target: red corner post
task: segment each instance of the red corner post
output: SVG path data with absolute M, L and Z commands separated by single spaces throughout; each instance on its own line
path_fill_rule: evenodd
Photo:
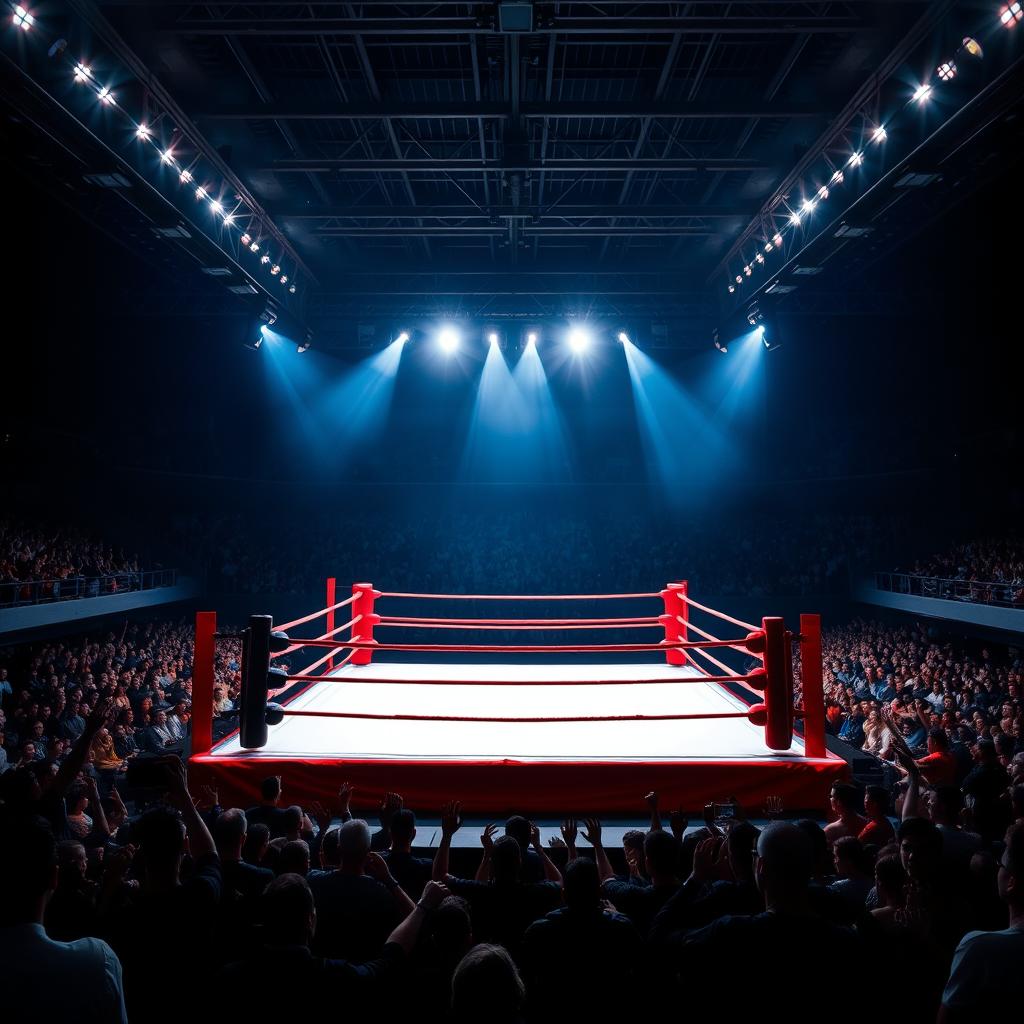
M 326 620 L 325 633 L 332 634 L 335 626 L 335 612 L 332 606 L 336 603 L 336 578 L 331 577 L 326 580 L 326 602 L 325 606 L 328 610 L 326 614 Z M 331 671 L 335 668 L 333 652 L 327 662 L 327 671 Z
M 214 672 L 216 620 L 216 612 L 197 612 L 196 617 L 192 681 L 192 710 L 191 755 L 210 753 L 212 742 Z
M 820 614 L 800 614 L 800 645 L 804 738 L 805 752 L 808 757 L 823 758 L 827 756 L 823 678 L 821 625 Z
M 688 633 L 685 623 L 688 618 L 688 605 L 683 599 L 688 595 L 688 583 L 684 581 L 677 583 L 671 583 L 659 593 L 664 603 L 665 613 L 658 618 L 665 628 L 665 643 L 670 644 L 688 641 Z M 685 665 L 687 661 L 686 649 L 670 648 L 665 651 L 668 665 Z
M 781 617 L 766 617 L 761 620 L 765 637 L 764 666 L 766 673 L 764 700 L 766 711 L 765 739 L 768 747 L 776 751 L 790 750 L 792 743 L 793 721 L 793 686 L 790 666 L 791 660 L 787 651 L 791 638 Z
M 353 615 L 362 617 L 353 627 L 350 640 L 374 643 L 374 627 L 380 619 L 374 612 L 375 599 L 381 595 L 368 583 L 353 584 L 352 593 L 358 597 L 353 604 Z M 365 665 L 371 663 L 372 651 L 368 648 L 359 648 L 354 650 L 351 663 L 355 665 Z

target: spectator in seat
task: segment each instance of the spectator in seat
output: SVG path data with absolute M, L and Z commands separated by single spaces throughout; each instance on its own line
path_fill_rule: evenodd
M 529 927 L 523 941 L 521 958 L 532 1010 L 531 1019 L 538 1021 L 562 1021 L 579 1014 L 586 1020 L 616 1017 L 631 1007 L 641 951 L 640 936 L 631 922 L 624 916 L 605 908 L 598 870 L 594 860 L 576 859 L 568 864 L 563 875 L 564 907 L 553 910 Z M 604 980 L 599 987 L 592 984 L 595 976 Z
M 975 749 L 975 764 L 964 780 L 962 790 L 971 802 L 972 823 L 984 841 L 991 843 L 1003 836 L 1009 823 L 1008 807 L 1004 798 L 1009 781 L 1008 773 L 999 760 L 995 742 L 989 738 L 978 739 Z
M 926 783 L 933 788 L 956 784 L 957 766 L 956 759 L 950 751 L 949 739 L 944 730 L 938 727 L 933 727 L 928 731 L 927 755 L 917 760 L 917 764 Z
M 287 835 L 290 819 L 287 809 L 279 806 L 282 794 L 282 776 L 271 776 L 263 780 L 260 787 L 260 804 L 246 809 L 246 819 L 250 828 L 256 824 L 264 824 L 269 828 L 271 840 Z
M 856 786 L 848 783 L 837 783 L 832 787 L 830 800 L 832 812 L 837 818 L 825 826 L 824 833 L 830 846 L 840 838 L 846 836 L 858 837 L 869 821 L 859 813 L 862 803 L 860 793 Z
M 352 819 L 328 830 L 321 845 L 324 870 L 311 873 L 309 880 L 318 911 L 318 926 L 312 947 L 319 955 L 358 962 L 371 960 L 379 956 L 390 932 L 414 907 L 413 901 L 406 895 L 380 855 L 370 851 L 370 833 L 367 823 L 360 819 Z
M 318 911 L 308 881 L 296 874 L 286 872 L 269 883 L 259 901 L 262 943 L 248 958 L 228 965 L 219 974 L 214 990 L 220 1008 L 210 1019 L 288 1020 L 294 1017 L 297 1005 L 308 1006 L 314 1015 L 332 1006 L 343 1006 L 345 1019 L 366 1019 L 390 999 L 392 986 L 402 965 L 408 960 L 427 915 L 448 895 L 442 886 L 430 883 L 419 901 L 388 935 L 377 957 L 362 963 L 314 956 L 310 946 L 317 927 Z
M 530 883 L 521 880 L 521 849 L 517 840 L 507 835 L 494 840 L 490 853 L 490 876 L 488 880 L 458 878 L 448 873 L 451 839 L 462 825 L 460 808 L 457 802 L 449 802 L 442 811 L 442 836 L 434 861 L 432 872 L 434 881 L 443 881 L 453 893 L 467 899 L 472 909 L 474 933 L 478 939 L 500 942 L 507 949 L 516 951 L 528 926 L 559 904 L 561 897 L 560 883 L 545 881 Z M 482 838 L 486 842 L 494 828 L 490 825 Z M 535 849 L 539 844 L 538 838 L 534 843 Z
M 212 833 L 220 860 L 225 897 L 231 901 L 236 895 L 244 899 L 255 900 L 274 878 L 273 872 L 246 861 L 243 854 L 248 834 L 248 823 L 245 813 L 237 808 L 231 808 L 220 813 L 214 823 Z
M 412 848 L 416 835 L 416 819 L 413 810 L 403 808 L 393 814 L 390 821 L 390 849 L 382 854 L 392 875 L 398 880 L 403 889 L 411 899 L 418 900 L 431 876 L 432 864 L 431 859 L 412 856 Z
M 837 880 L 828 887 L 842 898 L 854 916 L 864 909 L 866 899 L 874 884 L 872 862 L 859 839 L 851 836 L 843 836 L 832 845 Z
M 296 839 L 285 842 L 276 860 L 275 871 L 276 875 L 289 874 L 296 874 L 304 878 L 308 875 L 310 868 L 310 851 L 308 843 L 301 839 Z
M 1007 929 L 990 932 L 969 931 L 956 948 L 938 1019 L 939 1024 L 951 1024 L 963 1020 L 1011 1020 L 1020 1014 L 1021 966 L 1024 962 L 1024 824 L 1016 823 L 1007 831 L 998 869 L 998 893 L 1010 913 Z
M 533 849 L 531 840 L 532 826 L 528 819 L 520 815 L 513 815 L 505 823 L 505 835 L 511 837 L 519 843 L 521 855 L 521 879 L 525 882 L 539 882 L 546 878 L 544 866 L 541 855 Z
M 865 790 L 863 807 L 867 822 L 857 837 L 865 847 L 873 847 L 880 849 L 895 840 L 895 831 L 888 815 L 890 800 L 889 792 L 884 786 L 870 785 Z
M 424 1005 L 438 1008 L 450 1006 L 452 979 L 457 966 L 474 944 L 473 930 L 469 903 L 463 897 L 448 895 L 430 916 L 426 928 L 426 941 L 420 944 L 414 984 L 416 992 L 422 993 Z
M 646 937 L 658 912 L 679 889 L 682 883 L 677 874 L 679 859 L 679 846 L 672 834 L 662 831 L 648 831 L 644 844 L 644 856 L 645 872 L 650 881 L 648 885 L 640 886 L 622 882 L 615 879 L 605 851 L 601 843 L 601 826 L 595 819 L 588 819 L 586 839 L 593 845 L 605 893 L 619 911 L 632 921 L 642 936 Z
M 7 819 L 0 840 L 0 962 L 4 976 L 13 983 L 5 985 L 3 1003 L 5 1021 L 75 1021 L 84 1024 L 127 1024 L 120 962 L 110 946 L 95 937 L 66 942 L 50 939 L 42 925 L 47 901 L 59 884 L 57 845 L 47 824 L 39 819 L 14 821 Z
M 906 905 L 907 874 L 899 857 L 895 855 L 888 855 L 879 858 L 875 865 L 875 892 L 876 906 L 870 910 L 874 920 L 883 930 L 891 930 L 897 927 L 900 913 Z
M 269 827 L 263 823 L 249 824 L 247 819 L 247 832 L 242 851 L 242 858 L 248 864 L 259 867 L 264 867 L 271 839 Z
M 800 964 L 802 995 L 812 1005 L 827 1007 L 830 1022 L 860 1021 L 863 1008 L 859 1000 L 835 997 L 835 965 L 864 962 L 867 951 L 853 930 L 834 924 L 815 913 L 809 891 L 815 859 L 809 835 L 795 824 L 773 821 L 759 834 L 754 868 L 756 883 L 765 900 L 765 911 L 751 916 L 727 916 L 691 934 L 680 951 L 679 968 L 683 991 L 700 990 L 711 994 L 735 992 L 737 963 L 757 963 L 760 977 L 779 978 L 787 976 L 795 962 Z
M 482 943 L 470 950 L 457 967 L 452 982 L 451 1020 L 456 1024 L 478 1024 L 482 1007 L 486 1007 L 488 1024 L 520 1024 L 524 1021 L 525 987 L 513 960 L 508 951 L 501 946 Z M 505 835 L 504 839 L 515 840 Z
M 47 934 L 55 940 L 68 942 L 97 934 L 98 929 L 97 908 L 97 885 L 86 877 L 88 862 L 85 847 L 75 840 L 64 840 L 57 845 L 57 857 L 59 870 L 57 886 L 47 905 L 44 922 Z
M 942 858 L 945 875 L 958 882 L 966 877 L 973 856 L 982 850 L 982 840 L 979 835 L 963 828 L 961 822 L 964 803 L 962 791 L 955 786 L 942 786 L 933 791 L 929 804 L 930 816 L 942 838 Z

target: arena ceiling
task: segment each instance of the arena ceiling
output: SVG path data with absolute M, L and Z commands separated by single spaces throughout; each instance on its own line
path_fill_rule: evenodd
M 732 2 L 458 3 L 445 0 L 344 3 L 267 2 L 205 4 L 140 0 L 54 0 L 36 11 L 32 31 L 3 50 L 7 141 L 97 224 L 130 237 L 159 266 L 196 265 L 237 294 L 272 299 L 336 344 L 358 344 L 358 322 L 452 314 L 497 318 L 563 316 L 569 312 L 706 322 L 741 310 L 756 297 L 821 304 L 817 270 L 868 261 L 950 201 L 956 185 L 983 181 L 994 153 L 1020 152 L 1021 45 L 998 22 L 999 3 L 898 0 L 882 2 Z M 765 260 L 763 246 L 787 225 L 790 211 L 897 114 L 904 120 L 868 158 L 862 175 L 834 192 L 827 215 L 793 233 Z M 905 112 L 910 91 L 961 49 L 964 36 L 981 38 L 986 53 L 929 112 Z M 98 111 L 71 83 L 68 64 L 88 63 L 93 87 L 109 86 L 118 102 Z M 230 230 L 194 203 L 190 193 L 204 186 L 234 215 Z M 142 153 L 116 115 L 147 126 L 154 152 Z M 32 33 L 67 47 L 49 58 L 28 48 Z M 103 175 L 119 174 L 127 185 L 102 188 Z M 239 242 L 242 231 L 261 244 L 257 254 Z M 197 288 L 197 309 L 217 301 Z M 909 188 L 908 172 L 926 183 Z

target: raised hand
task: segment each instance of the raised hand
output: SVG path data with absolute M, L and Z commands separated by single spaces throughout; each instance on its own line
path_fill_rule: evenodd
M 496 823 L 490 823 L 485 826 L 480 838 L 482 847 L 489 856 L 493 848 L 494 835 L 497 831 L 499 827 Z
M 583 832 L 583 839 L 595 848 L 601 847 L 602 827 L 599 819 L 592 817 L 585 818 L 585 827 L 586 831 Z
M 657 812 L 658 808 L 658 795 L 656 791 L 651 791 L 644 796 L 644 800 L 649 810 L 653 813 Z
M 386 829 L 390 827 L 391 820 L 395 814 L 403 808 L 403 798 L 399 794 L 392 792 L 386 792 L 382 801 L 379 810 L 379 819 L 382 827 Z
M 539 826 L 531 822 L 530 827 L 530 845 L 536 849 L 540 847 L 541 843 L 541 839 Z
M 428 881 L 417 904 L 427 910 L 435 909 L 446 898 L 450 895 L 450 892 L 444 884 L 434 881 Z
M 722 841 L 720 836 L 715 835 L 707 837 L 699 842 L 695 848 L 692 872 L 694 879 L 701 882 L 710 883 L 716 879 L 716 858 L 719 846 Z
M 449 839 L 460 829 L 462 824 L 461 813 L 461 804 L 457 801 L 452 800 L 442 808 L 441 815 L 441 826 L 443 838 Z
M 766 798 L 764 807 L 762 809 L 764 816 L 773 820 L 782 816 L 784 809 L 783 798 L 779 795 L 771 795 Z
M 575 849 L 578 832 L 578 827 L 574 818 L 567 818 L 562 823 L 560 828 L 561 834 L 566 846 L 571 850 Z
M 329 827 L 331 819 L 331 815 L 328 809 L 319 801 L 312 801 L 309 806 L 309 811 L 317 823 L 322 833 Z
M 351 797 L 353 792 L 353 788 L 350 782 L 346 781 L 341 784 L 338 793 L 339 805 L 343 816 L 348 813 Z
M 688 826 L 688 817 L 680 807 L 678 810 L 671 812 L 669 820 L 671 830 L 676 839 L 681 842 Z

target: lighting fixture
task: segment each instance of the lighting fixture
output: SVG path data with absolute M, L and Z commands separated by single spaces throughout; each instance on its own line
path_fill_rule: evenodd
M 1024 18 L 1024 11 L 1020 2 L 1014 2 L 1004 6 L 1000 11 L 999 19 L 1002 25 L 1008 29 L 1012 29 L 1019 22 Z
M 144 123 L 142 123 L 137 126 L 136 133 L 136 137 L 140 139 L 149 139 L 151 136 L 151 129 Z
M 781 247 L 783 243 L 783 239 L 780 233 L 776 232 L 772 240 L 776 247 Z
M 12 21 L 15 27 L 19 27 L 28 32 L 32 27 L 35 20 L 33 16 L 21 5 L 16 6 Z
M 952 61 L 947 61 L 939 65 L 937 69 L 937 76 L 943 81 L 949 81 L 956 77 L 957 71 L 956 64 Z
M 921 104 L 926 103 L 932 92 L 932 88 L 931 84 L 926 83 L 920 85 L 913 94 L 913 100 Z

